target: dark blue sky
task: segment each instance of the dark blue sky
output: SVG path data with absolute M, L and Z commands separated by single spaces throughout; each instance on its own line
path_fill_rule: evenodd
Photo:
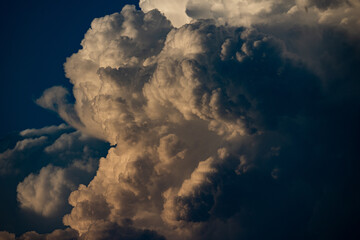
M 80 49 L 80 43 L 94 18 L 120 11 L 124 4 L 138 4 L 136 0 L 121 1 L 117 0 L 104 0 L 100 2 L 92 0 L 79 0 L 73 1 L 69 0 L 55 1 L 40 0 L 32 1 L 23 0 L 19 1 L 1 1 L 0 6 L 1 12 L 0 16 L 1 32 L 0 45 L 1 57 L 0 110 L 1 114 L 0 127 L 0 138 L 13 131 L 18 131 L 28 128 L 37 128 L 63 122 L 56 114 L 43 109 L 34 103 L 44 90 L 55 85 L 60 85 L 70 88 L 69 80 L 64 77 L 63 64 L 68 56 Z

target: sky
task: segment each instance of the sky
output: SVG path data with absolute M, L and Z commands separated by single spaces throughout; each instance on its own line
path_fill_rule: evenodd
M 64 1 L 58 2 L 40 1 L 1 2 L 1 58 L 0 183 L 0 240 L 53 239 L 105 240 L 112 239 L 191 239 L 359 239 L 360 193 L 359 161 L 360 111 L 360 0 L 206 0 Z

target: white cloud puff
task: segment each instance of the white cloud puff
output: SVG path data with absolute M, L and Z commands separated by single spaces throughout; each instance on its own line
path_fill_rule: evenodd
M 30 209 L 41 215 L 46 216 L 50 216 L 54 214 L 57 214 L 57 210 L 65 208 L 66 199 L 70 191 L 74 190 L 75 186 L 71 180 L 66 178 L 66 175 L 64 169 L 50 165 L 43 167 L 38 175 L 31 174 L 24 179 L 24 181 L 19 184 L 17 188 L 18 196 L 18 200 L 20 203 L 22 208 Z
M 325 0 L 283 0 L 279 1 L 269 0 L 186 0 L 177 1 L 173 0 L 168 1 L 158 0 L 140 0 L 140 7 L 146 12 L 153 9 L 159 9 L 176 27 L 180 27 L 185 24 L 197 19 L 214 19 L 220 24 L 227 24 L 239 26 L 252 26 L 258 24 L 278 24 L 281 22 L 288 24 L 290 22 L 295 23 L 300 21 L 304 24 L 308 24 L 325 23 L 344 27 L 352 31 L 356 31 L 360 23 L 358 17 L 360 9 L 360 1 L 356 0 L 341 1 L 335 0 L 323 1 Z

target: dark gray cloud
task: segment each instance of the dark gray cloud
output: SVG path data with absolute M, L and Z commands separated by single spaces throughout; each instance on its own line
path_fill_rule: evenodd
M 72 229 L 68 228 L 67 229 L 61 230 L 56 230 L 49 234 L 40 234 L 34 231 L 27 232 L 23 234 L 18 238 L 15 239 L 18 240 L 64 240 L 73 240 L 78 239 L 78 233 Z
M 34 231 L 27 232 L 16 238 L 14 234 L 10 233 L 4 231 L 0 232 L 0 239 L 3 240 L 101 240 L 116 240 L 120 239 L 125 240 L 166 240 L 163 236 L 158 235 L 155 231 L 147 230 L 136 229 L 131 226 L 131 222 L 125 221 L 125 226 L 120 226 L 115 223 L 100 221 L 95 223 L 90 227 L 89 231 L 81 236 L 78 235 L 77 231 L 70 228 L 63 229 L 58 229 L 48 234 L 40 234 Z
M 80 237 L 81 240 L 100 240 L 98 239 L 107 240 L 114 240 L 118 239 L 131 240 L 166 240 L 163 236 L 158 235 L 155 231 L 145 230 L 136 229 L 130 226 L 126 226 L 130 223 L 125 223 L 125 226 L 120 226 L 114 223 L 102 221 L 98 221 L 90 227 L 89 231 Z
M 310 0 L 309 3 L 312 4 L 321 9 L 335 8 L 343 4 L 347 4 L 350 5 L 350 2 L 346 0 Z
M 355 65 L 359 63 L 359 49 L 352 38 L 344 32 L 327 28 L 300 29 L 299 25 L 295 31 L 311 33 L 315 36 L 305 36 L 322 55 L 315 55 L 309 60 L 307 53 L 302 52 L 301 45 L 287 45 L 296 43 L 296 39 L 287 38 L 285 42 L 274 36 L 255 31 L 236 29 L 239 35 L 229 36 L 222 46 L 220 59 L 214 58 L 214 62 L 205 68 L 214 75 L 207 75 L 206 84 L 221 88 L 222 100 L 217 102 L 219 111 L 216 116 L 227 121 L 233 121 L 240 116 L 245 121 L 250 135 L 241 137 L 231 147 L 236 149 L 224 160 L 213 161 L 208 169 L 200 171 L 204 183 L 185 194 L 180 190 L 165 207 L 170 209 L 167 215 L 177 226 L 185 222 L 194 224 L 204 222 L 194 239 L 227 239 L 262 239 L 267 237 L 285 239 L 341 239 L 341 236 L 353 237 L 359 234 L 355 225 L 359 208 L 352 204 L 360 199 L 354 191 L 359 185 L 360 180 L 355 173 L 359 167 L 357 161 L 358 153 L 354 143 L 359 142 L 358 136 L 359 130 L 355 123 L 359 120 L 359 97 L 357 93 L 360 85 L 357 79 L 360 75 Z M 334 225 L 341 218 L 343 222 L 337 227 L 329 227 Z M 238 231 L 229 229 L 228 225 L 237 226 Z M 194 65 L 201 70 L 206 66 Z M 320 31 L 321 37 L 313 33 Z M 219 85 L 211 82 L 215 80 L 219 81 Z M 203 31 L 210 33 L 213 28 Z M 313 61 L 318 66 L 310 66 Z M 201 64 L 201 56 L 197 62 Z M 292 52 L 295 48 L 299 52 Z

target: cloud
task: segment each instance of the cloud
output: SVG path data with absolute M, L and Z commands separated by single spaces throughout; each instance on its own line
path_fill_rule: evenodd
M 31 174 L 18 184 L 17 189 L 17 197 L 21 208 L 30 210 L 36 212 L 36 213 L 45 217 L 52 217 L 56 216 L 61 217 L 68 208 L 67 200 L 71 191 L 75 190 L 80 183 L 83 183 L 94 174 L 96 161 L 89 159 L 88 162 L 74 161 L 69 167 L 63 168 L 54 166 L 50 164 L 42 168 L 38 174 Z
M 116 145 L 100 163 L 97 174 L 88 186 L 83 185 L 70 195 L 69 202 L 73 207 L 72 212 L 64 217 L 64 223 L 77 230 L 81 236 L 87 236 L 92 223 L 102 221 L 115 223 L 123 228 L 125 219 L 131 219 L 135 228 L 155 230 L 169 239 L 197 239 L 201 238 L 216 239 L 223 235 L 233 238 L 263 237 L 246 224 L 245 218 L 271 236 L 276 236 L 275 224 L 286 226 L 285 235 L 305 234 L 304 226 L 309 223 L 314 205 L 319 199 L 311 191 L 319 193 L 324 185 L 311 186 L 312 174 L 309 179 L 293 168 L 298 164 L 309 165 L 313 160 L 322 166 L 322 160 L 314 160 L 315 151 L 302 141 L 313 134 L 320 138 L 325 131 L 315 119 L 327 119 L 329 113 L 319 110 L 331 108 L 334 100 L 334 87 L 344 77 L 322 72 L 327 64 L 310 67 L 311 61 L 319 63 L 322 57 L 314 56 L 303 51 L 309 46 L 292 45 L 278 32 L 271 33 L 272 27 L 267 25 L 251 28 L 219 25 L 214 20 L 199 20 L 168 32 L 167 36 L 160 34 L 157 50 L 151 57 L 151 65 L 128 60 L 125 65 L 119 58 L 106 55 L 106 61 L 92 59 L 94 70 L 78 67 L 83 50 L 69 58 L 66 64 L 67 73 L 75 87 L 75 97 L 84 122 L 91 123 L 88 116 L 96 117 L 99 135 Z M 330 54 L 325 58 L 337 61 L 337 54 L 346 48 L 328 51 L 329 40 L 324 37 L 331 26 L 318 26 L 314 29 L 299 26 L 301 38 L 303 31 L 321 30 L 322 38 L 315 35 L 307 40 Z M 100 47 L 86 46 L 87 55 L 103 56 L 109 50 L 108 43 L 116 40 L 118 35 L 109 33 Z M 123 25 L 127 21 L 112 15 L 95 21 L 102 22 L 104 30 Z M 80 86 L 84 81 L 83 74 L 79 75 L 71 73 L 76 65 L 79 72 L 98 72 L 97 76 L 85 79 L 102 91 Z M 152 12 L 144 14 L 128 7 L 120 13 L 126 18 L 146 18 L 149 13 L 162 18 L 158 13 Z M 334 34 L 346 36 L 348 47 L 356 49 L 351 43 L 351 38 L 342 31 L 333 30 Z M 226 221 L 240 227 L 239 231 L 228 231 L 224 225 Z M 97 25 L 85 36 L 83 44 L 91 41 Z M 94 99 L 91 106 L 84 105 L 83 96 Z M 130 39 L 140 45 L 143 40 L 135 34 Z M 130 31 L 137 34 L 143 27 L 137 25 Z M 123 53 L 123 45 L 118 45 L 113 51 Z M 320 152 L 321 159 L 328 159 L 328 153 Z M 339 66 L 343 74 L 349 72 L 345 66 Z M 350 103 L 344 99 L 337 103 L 343 106 Z M 336 118 L 329 125 L 340 123 L 340 119 Z M 347 64 L 353 64 L 356 59 L 348 59 Z M 347 79 L 351 82 L 355 79 L 356 74 Z M 313 141 L 314 146 L 320 144 L 317 139 Z M 289 199 L 289 205 L 285 204 L 284 199 Z M 353 93 L 347 96 L 357 99 Z M 322 143 L 329 147 L 330 141 Z M 286 223 L 281 219 L 292 219 Z M 122 31 L 112 29 L 116 34 Z M 293 209 L 297 205 L 301 211 Z M 134 50 L 135 58 L 140 59 Z M 351 110 L 347 114 L 354 116 Z M 270 194 L 276 194 L 269 200 Z M 292 159 L 290 164 L 285 159 Z
M 2 153 L 0 153 L 0 162 L 1 166 L 0 171 L 1 175 L 9 174 L 15 171 L 16 172 L 21 170 L 14 168 L 14 164 L 15 166 L 17 161 L 18 162 L 24 157 L 23 153 L 25 152 L 29 155 L 35 152 L 39 151 L 39 150 L 43 145 L 47 143 L 48 138 L 45 136 L 40 136 L 42 137 L 25 139 L 17 142 L 14 148 L 10 149 L 8 149 Z
M 66 75 L 74 86 L 73 90 L 75 101 L 72 105 L 63 98 L 69 93 L 62 88 L 49 89 L 39 100 L 44 107 L 57 111 L 70 124 L 68 113 L 78 118 L 78 131 L 63 134 L 42 148 L 47 155 L 55 154 L 61 159 L 71 156 L 91 156 L 91 146 L 73 154 L 73 148 L 79 150 L 83 142 L 92 146 L 86 134 L 108 141 L 112 146 L 105 157 L 100 159 L 96 174 L 87 186 L 82 184 L 68 196 L 72 211 L 63 217 L 64 224 L 77 231 L 80 239 L 111 239 L 120 237 L 131 239 L 305 239 L 339 239 L 343 236 L 359 235 L 356 224 L 360 210 L 357 203 L 360 199 L 356 191 L 360 184 L 357 146 L 360 98 L 358 36 L 348 31 L 356 24 L 357 1 L 347 3 L 311 1 L 196 1 L 168 2 L 145 0 L 139 3 L 144 12 L 127 5 L 121 12 L 94 20 L 82 43 L 82 49 L 66 60 L 65 67 Z M 51 215 L 52 204 L 63 204 L 65 196 L 80 182 L 71 179 L 87 169 L 86 161 L 74 161 L 61 168 L 48 165 L 37 174 L 29 175 L 18 187 L 19 199 L 22 204 L 44 215 Z M 345 28 L 339 20 L 345 18 L 344 11 L 350 13 L 347 17 L 354 25 Z M 157 10 L 151 10 L 157 6 L 172 22 L 176 28 Z M 175 6 L 176 15 L 169 10 Z M 59 109 L 63 105 L 64 115 Z
M 52 155 L 56 156 L 56 161 L 52 161 L 53 164 L 59 163 L 63 159 L 67 162 L 66 167 L 61 167 L 53 166 L 51 163 L 40 170 L 39 174 L 31 174 L 18 184 L 17 189 L 17 198 L 22 208 L 31 210 L 45 217 L 62 216 L 68 209 L 67 199 L 71 191 L 75 190 L 77 186 L 81 183 L 87 182 L 93 175 L 96 170 L 96 166 L 98 163 L 97 156 L 99 156 L 98 149 L 100 149 L 99 142 L 92 139 L 78 131 L 68 133 L 64 133 L 51 144 L 44 148 L 43 151 L 47 156 Z M 97 147 L 91 149 L 96 143 Z
M 61 217 L 70 210 L 67 199 L 71 191 L 77 188 L 80 183 L 88 183 L 96 171 L 99 158 L 105 155 L 109 145 L 86 135 L 64 124 L 57 126 L 50 126 L 39 129 L 27 129 L 19 133 L 15 136 L 10 136 L 1 141 L 7 144 L 1 145 L 6 149 L 0 154 L 1 170 L 1 181 L 0 188 L 2 192 L 6 193 L 1 206 L 2 217 L 0 219 L 2 226 L 6 226 L 15 221 L 17 226 L 28 229 L 29 221 L 22 219 L 24 215 L 29 215 L 31 219 L 38 219 L 38 225 L 34 224 L 32 225 L 44 232 L 44 228 L 38 227 L 44 223 L 40 222 L 46 217 L 48 223 L 61 223 Z M 18 210 L 17 201 L 21 207 L 22 212 Z
M 185 24 L 185 23 L 189 23 L 191 19 L 186 13 L 186 9 L 187 1 L 172 1 L 152 0 L 140 0 L 139 5 L 143 12 L 148 12 L 154 9 L 158 9 L 160 12 L 164 13 L 169 20 L 171 20 L 172 24 L 176 27 L 179 27 Z
M 47 167 L 42 168 L 38 176 L 32 174 L 25 178 L 24 181 L 19 184 L 17 189 L 18 193 L 18 199 L 21 204 L 21 208 L 29 208 L 42 215 L 47 216 L 51 215 L 55 211 L 60 208 L 64 208 L 63 204 L 65 203 L 66 195 L 64 193 L 67 189 L 69 193 L 75 186 L 68 182 L 64 175 L 64 170 L 60 168 L 55 168 L 49 164 Z
M 106 144 L 99 141 L 84 134 L 79 131 L 74 131 L 74 129 L 69 126 L 61 123 L 59 126 L 51 126 L 40 129 L 28 129 L 21 131 L 15 139 L 11 139 L 7 147 L 0 155 L 0 171 L 3 176 L 16 174 L 24 176 L 24 174 L 28 174 L 37 170 L 49 163 L 54 163 L 62 165 L 70 163 L 74 160 L 83 160 L 92 158 L 95 156 L 100 156 L 100 149 L 105 149 Z
M 121 12 L 94 20 L 82 43 L 83 48 L 77 53 L 70 57 L 65 64 L 66 75 L 74 85 L 73 92 L 77 100 L 74 106 L 77 115 L 84 126 L 80 128 L 91 135 L 108 141 L 115 145 L 118 130 L 121 126 L 128 132 L 130 137 L 132 131 L 138 131 L 138 123 L 144 122 L 141 110 L 144 100 L 141 93 L 142 86 L 154 67 L 155 58 L 161 50 L 167 34 L 171 28 L 170 22 L 157 11 L 151 11 L 146 14 L 136 10 L 134 6 L 125 6 Z M 135 74 L 137 81 L 130 81 Z
M 69 94 L 68 90 L 63 87 L 59 86 L 54 86 L 44 91 L 43 95 L 38 99 L 36 101 L 37 104 L 42 107 L 58 113 L 61 118 L 62 118 L 68 123 L 72 126 L 76 128 L 83 128 L 82 124 L 74 110 L 73 106 L 69 103 L 67 97 L 68 99 Z
M 214 200 L 212 196 L 207 192 L 213 183 L 210 177 L 218 171 L 212 166 L 214 159 L 209 157 L 206 161 L 201 161 L 196 169 L 192 173 L 189 179 L 184 180 L 179 190 L 177 190 L 171 188 L 164 192 L 164 196 L 165 200 L 164 205 L 164 209 L 162 213 L 162 219 L 172 225 L 179 226 L 179 221 L 192 222 L 199 222 L 207 220 L 209 217 L 209 210 L 211 209 Z M 195 199 L 201 199 L 201 202 L 196 201 Z
M 70 228 L 62 229 L 58 229 L 48 234 L 40 234 L 34 231 L 30 231 L 23 234 L 17 238 L 15 238 L 15 235 L 7 232 L 0 232 L 0 239 L 3 240 L 57 240 L 96 240 L 100 239 L 105 240 L 119 239 L 130 240 L 164 240 L 165 238 L 157 234 L 156 232 L 148 230 L 140 230 L 132 228 L 131 224 L 125 227 L 121 227 L 113 223 L 109 222 L 100 221 L 93 224 L 90 228 L 87 234 L 83 235 L 80 238 L 76 231 Z
M 53 134 L 59 131 L 65 130 L 71 128 L 67 125 L 65 124 L 61 124 L 58 126 L 52 126 L 46 127 L 39 129 L 27 129 L 20 132 L 20 135 L 23 137 L 29 137 L 46 135 Z
M 77 232 L 72 229 L 68 228 L 63 230 L 58 229 L 48 234 L 40 234 L 34 231 L 30 231 L 23 234 L 19 237 L 15 239 L 19 240 L 55 240 L 59 239 L 64 240 L 71 240 L 78 239 L 78 235 Z
M 153 9 L 159 9 L 167 18 L 171 20 L 175 27 L 179 27 L 192 21 L 198 19 L 213 19 L 222 24 L 226 24 L 238 26 L 253 26 L 259 24 L 269 24 L 290 23 L 295 24 L 300 22 L 304 25 L 312 25 L 321 23 L 325 23 L 343 27 L 350 31 L 355 31 L 359 26 L 358 16 L 360 9 L 360 2 L 357 0 L 341 1 L 335 0 L 301 0 L 297 1 L 293 0 L 283 0 L 279 1 L 269 0 L 261 0 L 257 1 L 247 0 L 185 0 L 179 1 L 145 0 L 141 0 L 139 4 L 143 11 L 147 12 Z
M 350 2 L 350 1 L 331 0 L 311 0 L 307 2 L 309 5 L 313 5 L 312 4 L 321 9 L 335 8 L 339 6 L 340 5 L 344 4 L 351 5 Z
M 165 238 L 157 234 L 156 232 L 148 230 L 141 230 L 135 229 L 130 226 L 122 227 L 114 223 L 101 221 L 92 224 L 89 230 L 86 234 L 82 235 L 80 239 L 89 240 L 95 240 L 99 239 L 110 240 L 114 239 L 137 240 L 141 239 L 152 240 L 164 240 Z
M 15 240 L 15 234 L 9 233 L 5 231 L 1 231 L 0 234 L 0 239 L 3 240 Z

